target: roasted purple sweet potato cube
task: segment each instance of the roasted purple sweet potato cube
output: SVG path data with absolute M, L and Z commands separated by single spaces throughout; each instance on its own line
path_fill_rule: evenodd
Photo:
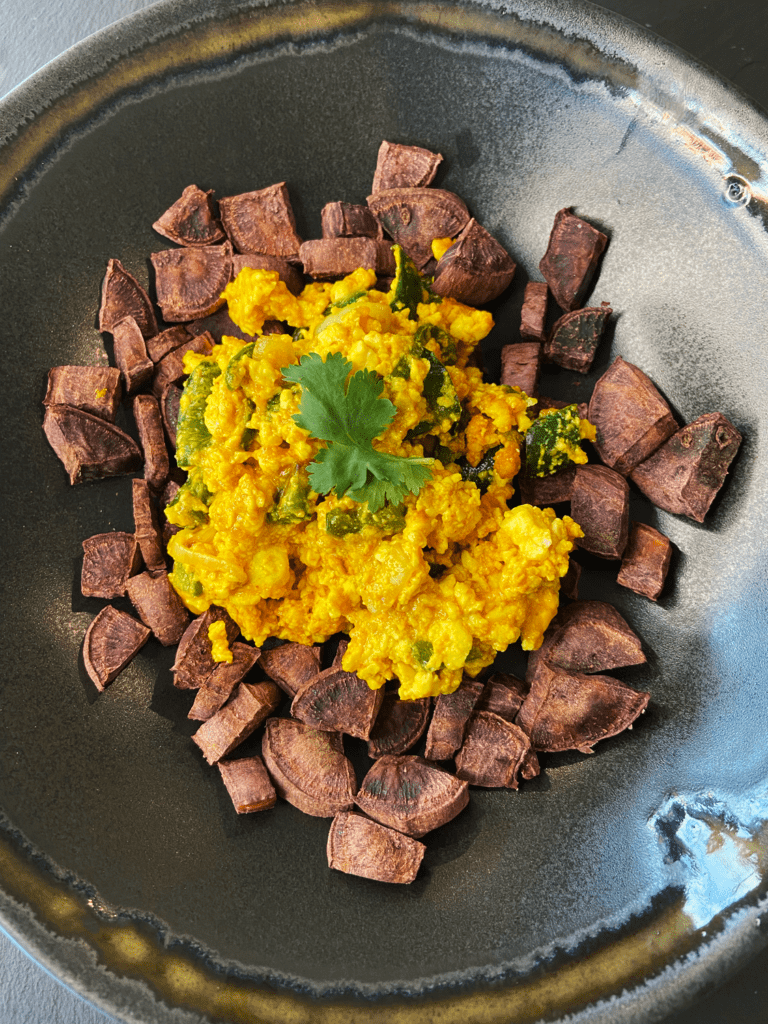
M 375 193 L 386 189 L 406 187 L 425 187 L 431 184 L 442 160 L 442 155 L 421 147 L 392 143 L 385 140 L 380 145 L 371 191 Z
M 77 366 L 65 365 L 54 367 L 49 371 L 47 389 L 43 402 L 44 406 L 64 405 L 82 410 L 109 422 L 114 422 L 122 394 L 122 381 L 119 370 L 113 367 L 95 366 Z
M 176 438 L 182 389 L 176 382 L 168 381 L 163 387 L 162 392 L 158 400 L 165 434 L 173 452 L 176 448 Z
M 135 535 L 120 531 L 115 531 L 91 536 L 82 542 L 84 556 L 81 577 L 81 593 L 87 597 L 96 597 L 109 600 L 124 595 L 127 579 L 138 571 L 141 563 L 141 557 Z
M 43 429 L 50 444 L 66 470 L 71 484 L 75 484 L 114 476 L 131 474 L 141 467 L 142 455 L 138 445 L 124 432 L 114 425 L 88 412 L 65 405 L 51 405 L 46 408 L 43 424 Z
M 291 705 L 291 713 L 293 717 L 313 727 L 335 732 L 341 732 L 362 739 L 368 740 L 383 699 L 383 689 L 372 690 L 356 673 L 330 668 L 308 680 L 296 694 Z
M 581 567 L 572 556 L 569 560 L 569 567 L 567 573 L 561 578 L 560 585 L 560 591 L 566 597 L 572 600 L 578 600 L 579 592 L 579 585 L 581 573 Z
M 526 341 L 544 342 L 546 338 L 546 314 L 549 289 L 545 282 L 530 281 L 526 284 L 521 312 L 520 336 Z
M 217 219 L 216 205 L 212 197 L 212 190 L 204 191 L 193 184 L 184 189 L 180 198 L 173 203 L 152 225 L 155 231 L 180 245 L 195 247 L 200 246 L 207 246 L 223 240 L 225 235 Z
M 276 804 L 277 795 L 263 762 L 259 756 L 255 755 L 251 757 L 234 760 L 220 760 L 217 766 L 237 814 L 251 813 L 271 808 Z
M 637 466 L 631 473 L 631 479 L 654 504 L 669 512 L 685 515 L 699 522 L 703 521 L 715 497 L 723 485 L 729 469 L 741 443 L 742 435 L 720 412 L 703 415 L 677 432 L 649 458 Z
M 153 492 L 158 492 L 163 488 L 170 472 L 170 462 L 166 446 L 160 405 L 154 396 L 146 394 L 135 396 L 132 407 L 140 442 L 144 456 L 144 477 Z
M 158 363 L 169 353 L 191 339 L 185 324 L 178 324 L 162 331 L 146 341 L 147 353 L 154 363 Z
M 136 539 L 139 545 L 143 559 L 147 569 L 154 571 L 166 569 L 166 562 L 159 521 L 149 486 L 146 480 L 134 479 L 132 483 L 132 493 L 133 513 Z
M 529 687 L 527 683 L 508 673 L 497 672 L 489 676 L 485 683 L 480 697 L 475 706 L 474 712 L 489 711 L 509 721 L 514 721 Z
M 664 586 L 672 557 L 672 543 L 667 537 L 654 528 L 644 523 L 634 522 L 631 526 L 627 545 L 616 582 L 656 602 Z
M 525 758 L 531 746 L 530 739 L 521 727 L 493 712 L 475 710 L 469 719 L 463 743 L 456 755 L 456 776 L 473 785 L 492 788 L 501 787 L 516 789 Z
M 386 755 L 376 760 L 366 775 L 355 798 L 355 803 L 365 814 L 384 825 L 417 838 L 451 820 L 466 807 L 469 800 L 468 783 L 419 756 L 406 754 L 402 755 Z
M 339 237 L 309 240 L 303 243 L 298 253 L 306 274 L 316 279 L 328 280 L 342 277 L 361 267 L 378 272 L 378 247 L 375 239 L 367 237 L 344 238 Z
M 622 667 L 643 664 L 646 660 L 640 639 L 616 608 L 603 600 L 575 601 L 559 611 L 546 632 L 541 647 L 530 655 L 526 678 L 530 682 L 540 661 L 545 661 L 555 669 L 584 673 L 603 672 Z
M 570 208 L 564 208 L 557 213 L 550 236 L 547 251 L 538 266 L 557 304 L 566 312 L 578 308 L 589 289 L 599 260 L 607 244 L 607 236 L 587 222 L 574 215 Z
M 635 690 L 609 676 L 572 673 L 550 667 L 546 662 L 540 662 L 531 684 L 531 688 L 516 719 L 516 724 L 527 733 L 535 750 L 553 752 L 575 749 L 583 753 L 591 753 L 595 743 L 615 735 L 628 728 L 645 709 L 650 699 L 650 693 Z
M 501 384 L 512 387 L 519 387 L 528 397 L 537 396 L 542 354 L 542 345 L 537 342 L 522 342 L 503 346 L 501 350 Z
M 155 574 L 144 572 L 129 579 L 126 583 L 126 594 L 136 609 L 142 621 L 150 628 L 157 639 L 165 646 L 177 644 L 181 638 L 189 622 L 189 615 L 181 600 L 168 579 L 167 573 L 163 572 Z
M 191 320 L 208 315 L 225 304 L 221 294 L 231 278 L 232 270 L 232 252 L 229 243 L 221 245 L 196 248 L 187 247 L 151 253 L 151 261 L 155 271 L 155 284 L 158 302 L 164 319 L 172 323 Z
M 434 259 L 431 244 L 434 238 L 455 238 L 470 220 L 470 215 L 463 201 L 453 193 L 440 189 L 416 187 L 398 187 L 378 192 L 366 198 L 368 205 L 384 229 L 395 242 L 401 245 L 420 270 Z
M 324 206 L 321 212 L 322 237 L 327 238 L 367 236 L 373 238 L 380 238 L 382 234 L 381 228 L 369 208 L 365 205 L 337 201 L 328 203 Z
M 431 289 L 435 294 L 452 297 L 470 306 L 480 306 L 498 297 L 510 284 L 515 274 L 516 264 L 504 247 L 483 227 L 472 217 L 450 247 L 438 260 Z
M 589 370 L 604 332 L 608 316 L 612 313 L 612 309 L 608 303 L 602 303 L 600 307 L 592 307 L 574 310 L 563 314 L 554 325 L 545 345 L 544 354 L 548 360 L 567 369 L 585 373 Z
M 441 694 L 436 698 L 433 713 L 426 740 L 425 755 L 429 760 L 447 760 L 453 757 L 457 749 L 461 746 L 467 721 L 483 691 L 483 682 L 465 677 L 457 689 L 449 694 Z
M 125 392 L 130 395 L 145 386 L 153 375 L 154 364 L 148 355 L 144 338 L 134 317 L 130 316 L 113 325 L 114 356 L 116 364 L 122 375 Z
M 395 691 L 384 693 L 382 704 L 370 733 L 368 744 L 368 753 L 371 758 L 377 758 L 387 754 L 399 754 L 406 753 L 422 735 L 427 726 L 431 704 L 431 697 L 412 700 L 401 700 Z
M 260 649 L 244 643 L 232 643 L 230 649 L 233 656 L 233 661 L 216 663 L 197 692 L 196 697 L 187 717 L 193 720 L 205 721 L 212 717 L 227 701 L 237 684 L 241 682 L 259 659 Z
M 240 253 L 259 253 L 294 260 L 298 255 L 301 240 L 297 234 L 295 218 L 285 182 L 280 182 L 263 189 L 223 198 L 219 201 L 219 210 L 222 224 L 236 251 Z
M 215 341 L 209 333 L 205 333 L 191 337 L 190 339 L 168 353 L 156 364 L 152 385 L 152 393 L 161 402 L 167 385 L 181 381 L 184 376 L 183 360 L 184 354 L 188 351 L 193 351 L 205 355 L 211 354 Z
M 281 691 L 272 683 L 267 681 L 256 684 L 241 682 L 228 702 L 193 734 L 192 739 L 198 745 L 209 764 L 214 764 L 228 754 L 253 733 L 278 705 Z
M 262 755 L 278 794 L 304 813 L 319 817 L 332 817 L 340 812 L 352 809 L 357 785 L 354 768 L 343 752 L 343 741 L 340 734 L 315 729 L 293 719 L 273 717 L 266 720 L 262 748 Z
M 174 663 L 171 670 L 174 676 L 174 685 L 181 689 L 195 689 L 205 684 L 217 665 L 212 656 L 212 646 L 208 634 L 210 625 L 217 621 L 225 621 L 227 642 L 232 643 L 239 633 L 239 628 L 224 609 L 212 604 L 206 611 L 192 620 L 185 630 L 178 644 Z
M 577 541 L 579 547 L 602 558 L 611 559 L 620 559 L 626 545 L 628 533 L 629 487 L 625 478 L 607 467 L 596 465 L 583 465 L 576 468 L 571 494 L 571 516 L 582 528 L 585 536 Z
M 544 477 L 539 477 L 531 475 L 524 471 L 520 473 L 517 480 L 520 491 L 521 502 L 543 508 L 550 507 L 555 504 L 570 501 L 576 469 L 575 465 L 571 464 L 562 467 L 556 472 Z
M 596 384 L 589 405 L 588 419 L 597 429 L 595 446 L 603 463 L 625 476 L 655 451 L 679 428 L 669 406 L 648 377 L 637 367 L 618 356 Z
M 382 882 L 408 884 L 415 879 L 427 848 L 419 841 L 378 823 L 360 814 L 347 811 L 336 815 L 332 823 L 327 844 L 327 855 L 329 867 L 342 872 Z
M 134 317 L 144 337 L 147 338 L 156 335 L 158 330 L 154 308 L 145 290 L 117 259 L 109 259 L 102 287 L 101 305 L 99 312 L 99 331 L 112 332 L 114 326 L 128 316 Z
M 320 672 L 320 647 L 290 642 L 261 652 L 260 666 L 267 675 L 280 686 L 292 699 L 306 683 Z
M 99 690 L 103 691 L 132 660 L 150 636 L 150 630 L 126 613 L 109 605 L 102 609 L 92 622 L 86 633 L 83 648 L 84 665 L 89 676 Z

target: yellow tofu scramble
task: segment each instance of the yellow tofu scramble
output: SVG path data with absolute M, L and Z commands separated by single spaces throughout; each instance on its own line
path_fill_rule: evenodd
M 453 692 L 464 674 L 475 675 L 518 638 L 525 650 L 536 650 L 558 607 L 559 586 L 580 528 L 573 520 L 529 505 L 508 507 L 533 400 L 516 388 L 484 382 L 471 354 L 494 324 L 490 313 L 430 294 L 416 275 L 416 296 L 400 253 L 397 276 L 389 292 L 377 291 L 375 273 L 363 268 L 335 283 L 311 283 L 295 297 L 273 271 L 244 269 L 224 292 L 231 318 L 254 342 L 225 336 L 209 356 L 187 353 L 177 441 L 177 461 L 189 474 L 166 515 L 179 529 L 167 546 L 175 564 L 170 579 L 190 611 L 199 615 L 212 604 L 225 608 L 245 637 L 258 645 L 271 636 L 313 645 L 341 631 L 351 636 L 342 664 L 375 688 L 397 678 L 402 699 Z M 328 444 L 301 425 L 303 389 L 288 370 L 313 352 L 324 361 L 339 352 L 355 371 L 368 370 L 393 408 L 390 423 L 372 442 L 376 451 L 409 459 L 406 468 L 424 466 L 422 485 L 403 489 L 402 500 L 362 501 L 333 489 L 318 494 L 313 474 Z M 262 333 L 266 320 L 287 323 L 294 333 Z

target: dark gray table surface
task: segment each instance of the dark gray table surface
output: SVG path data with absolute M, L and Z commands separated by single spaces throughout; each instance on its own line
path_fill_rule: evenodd
M 763 0 L 747 0 L 737 5 L 718 0 L 607 0 L 601 5 L 648 28 L 694 56 L 737 85 L 768 113 L 768 7 Z M 152 4 L 148 0 L 0 0 L 0 97 L 56 56 L 92 33 Z M 0 1024 L 106 1024 L 109 1019 L 53 979 L 19 949 L 0 930 Z M 713 992 L 705 994 L 691 1007 L 670 1017 L 665 1024 L 768 1024 L 768 950 Z

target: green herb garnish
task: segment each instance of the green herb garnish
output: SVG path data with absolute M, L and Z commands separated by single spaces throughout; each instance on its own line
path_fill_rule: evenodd
M 371 370 L 358 370 L 347 380 L 353 367 L 340 351 L 328 355 L 325 362 L 317 352 L 303 356 L 299 364 L 282 368 L 283 377 L 302 385 L 300 412 L 293 417 L 296 423 L 315 437 L 329 443 L 308 467 L 313 490 L 322 495 L 333 491 L 340 497 L 348 493 L 357 502 L 367 502 L 370 512 L 377 512 L 388 501 L 398 503 L 410 492 L 417 494 L 430 475 L 432 459 L 392 455 L 375 449 L 371 442 L 383 433 L 395 416 L 396 408 L 388 399 L 380 397 L 384 382 Z

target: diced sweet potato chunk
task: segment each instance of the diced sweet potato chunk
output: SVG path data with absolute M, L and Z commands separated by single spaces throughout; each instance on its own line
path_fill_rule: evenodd
M 540 262 L 539 268 L 559 306 L 564 310 L 569 311 L 577 308 L 588 291 L 600 258 L 608 241 L 607 236 L 587 222 L 575 216 L 570 208 L 560 209 L 556 216 L 545 255 Z
M 155 231 L 180 245 L 191 246 L 206 246 L 223 240 L 225 235 L 216 217 L 215 203 L 212 199 L 212 190 L 204 191 L 193 184 L 184 189 L 180 198 L 165 211 L 152 226 Z
M 617 579 L 618 583 L 655 601 L 659 596 L 664 586 L 672 557 L 672 545 L 670 540 L 656 529 L 644 523 L 636 522 L 631 525 L 628 542 L 623 555 L 621 567 Z
M 527 683 L 507 673 L 497 672 L 489 676 L 484 685 L 480 698 L 475 706 L 475 712 L 484 711 L 490 711 L 509 721 L 514 721 L 528 688 Z
M 115 324 L 112 331 L 113 335 L 115 361 L 121 373 L 126 394 L 131 394 L 142 388 L 152 378 L 154 365 L 148 354 L 142 333 L 134 317 L 129 316 Z
M 546 337 L 546 313 L 548 293 L 548 285 L 544 282 L 529 281 L 526 285 L 521 312 L 520 336 L 527 341 L 544 342 Z
M 634 690 L 609 676 L 574 673 L 553 669 L 543 661 L 538 667 L 529 692 L 515 721 L 529 736 L 535 750 L 552 752 L 574 749 L 584 753 L 591 753 L 594 744 L 619 733 L 630 726 L 645 709 L 650 699 L 650 693 Z
M 134 535 L 121 531 L 115 531 L 89 537 L 82 543 L 84 555 L 81 577 L 81 591 L 84 596 L 101 598 L 109 600 L 124 595 L 127 579 L 138 571 L 141 561 L 138 545 Z
M 308 681 L 320 672 L 320 647 L 289 642 L 262 652 L 259 666 L 274 681 L 292 698 Z
M 699 522 L 703 521 L 716 495 L 724 483 L 731 463 L 735 457 L 742 439 L 738 430 L 720 413 L 704 414 L 677 432 L 649 458 L 637 466 L 631 473 L 631 479 L 655 505 L 672 513 L 685 515 Z
M 432 240 L 436 238 L 455 238 L 469 221 L 470 215 L 463 201 L 453 193 L 439 189 L 415 187 L 386 189 L 367 197 L 368 205 L 384 229 L 405 251 L 421 270 L 434 258 L 431 247 Z
M 377 758 L 387 754 L 403 754 L 416 742 L 426 729 L 431 705 L 431 697 L 412 700 L 400 700 L 396 692 L 386 692 L 382 704 L 370 733 L 368 744 L 369 757 Z
M 342 277 L 361 267 L 380 273 L 379 247 L 375 239 L 368 237 L 343 238 L 339 237 L 309 240 L 301 244 L 299 254 L 305 273 L 316 279 L 333 279 Z
M 155 492 L 161 491 L 170 472 L 170 462 L 165 442 L 162 417 L 158 400 L 151 395 L 142 394 L 135 397 L 132 406 L 135 420 L 144 457 L 144 476 L 150 488 Z
M 244 643 L 232 643 L 230 649 L 233 656 L 232 662 L 215 663 L 214 667 L 198 690 L 195 700 L 188 714 L 188 719 L 205 721 L 212 717 L 226 702 L 234 689 L 244 678 L 257 662 L 260 653 L 260 649 Z
M 364 778 L 355 801 L 362 811 L 380 823 L 417 838 L 452 819 L 467 805 L 469 799 L 468 784 L 419 756 L 407 755 L 386 755 L 377 760 Z
M 209 333 L 206 332 L 200 335 L 196 335 L 167 353 L 156 365 L 152 385 L 152 392 L 157 399 L 162 401 L 167 386 L 171 383 L 176 383 L 184 377 L 183 358 L 186 351 L 193 351 L 207 356 L 213 350 L 214 340 Z
M 83 652 L 84 664 L 89 676 L 100 691 L 105 689 L 129 663 L 150 637 L 150 630 L 131 616 L 109 605 L 100 611 L 87 630 L 84 641 Z
M 483 682 L 465 677 L 457 689 L 449 694 L 441 694 L 436 698 L 433 713 L 426 740 L 425 755 L 429 760 L 446 760 L 452 758 L 457 750 L 462 744 L 467 721 L 483 691 Z
M 518 779 L 526 755 L 530 748 L 530 741 L 523 729 L 501 716 L 489 711 L 475 711 L 469 719 L 463 744 L 456 755 L 456 776 L 476 786 L 518 788 Z
M 554 473 L 544 477 L 538 477 L 522 471 L 518 478 L 521 502 L 544 508 L 563 502 L 570 501 L 571 497 L 576 470 L 576 466 L 571 464 L 560 468 Z
M 257 728 L 278 705 L 280 698 L 280 690 L 271 682 L 252 684 L 241 682 L 228 702 L 208 720 L 204 722 L 191 738 L 199 746 L 209 764 L 214 764 L 229 753 L 254 732 Z
M 280 182 L 263 189 L 223 198 L 218 202 L 222 224 L 236 251 L 240 253 L 260 253 L 293 260 L 298 254 L 301 240 L 297 234 L 295 218 L 285 182 Z
M 126 593 L 142 620 L 164 646 L 170 646 L 179 642 L 189 622 L 189 614 L 168 579 L 167 573 L 163 572 L 153 575 L 147 571 L 129 579 L 126 583 Z
M 585 536 L 577 541 L 580 547 L 602 558 L 613 559 L 620 558 L 626 545 L 628 531 L 629 487 L 624 477 L 605 466 L 593 465 L 582 465 L 576 469 L 571 495 L 571 516 L 583 529 Z
M 646 459 L 679 428 L 669 406 L 648 377 L 637 367 L 625 361 L 619 356 L 596 383 L 589 406 L 588 420 L 597 428 L 595 446 L 603 462 L 611 468 L 624 475 L 630 473 L 638 464 Z
M 170 352 L 190 340 L 190 335 L 185 325 L 179 324 L 162 331 L 146 341 L 147 353 L 155 364 Z
M 217 666 L 212 657 L 212 646 L 208 634 L 209 627 L 215 621 L 225 621 L 227 639 L 230 644 L 237 636 L 240 630 L 225 610 L 212 604 L 205 612 L 193 619 L 184 632 L 179 642 L 174 663 L 171 670 L 174 675 L 174 685 L 181 689 L 195 689 L 203 685 Z
M 151 253 L 151 259 L 155 272 L 155 284 L 158 302 L 165 320 L 171 322 L 185 321 L 208 315 L 224 304 L 222 293 L 230 279 L 232 270 L 232 255 L 229 243 L 223 245 L 194 248 L 180 248 Z
M 598 307 L 591 307 L 570 311 L 561 316 L 554 325 L 545 346 L 544 353 L 547 359 L 562 367 L 586 374 L 590 368 L 605 329 L 607 318 L 613 311 L 607 302 Z
M 585 673 L 604 672 L 617 668 L 646 663 L 640 639 L 616 608 L 606 602 L 595 600 L 575 601 L 559 612 L 545 634 L 542 646 L 530 655 L 526 678 L 530 682 L 540 661 L 546 661 L 552 668 Z
M 47 389 L 43 404 L 47 406 L 56 405 L 64 405 L 80 409 L 109 422 L 114 423 L 122 392 L 122 383 L 120 373 L 116 368 L 99 366 L 76 366 L 67 365 L 54 367 L 49 371 Z
M 292 719 L 272 717 L 266 722 L 262 748 L 262 755 L 278 794 L 304 813 L 320 817 L 332 817 L 338 813 L 352 808 L 357 785 L 353 766 L 343 752 L 342 738 L 339 734 L 318 730 Z
M 338 201 L 326 204 L 321 211 L 322 238 L 353 237 L 367 236 L 373 238 L 381 237 L 381 228 L 370 210 L 367 206 Z
M 374 690 L 354 673 L 338 669 L 330 668 L 307 681 L 294 697 L 291 708 L 292 716 L 312 727 L 343 733 L 367 740 L 369 736 L 383 699 L 383 690 Z
M 377 157 L 377 163 L 371 191 L 375 193 L 385 189 L 408 187 L 424 187 L 430 185 L 442 160 L 442 155 L 421 147 L 392 143 L 385 140 L 381 143 Z
M 411 883 L 416 876 L 427 847 L 419 841 L 354 812 L 343 812 L 335 816 L 330 829 L 327 846 L 328 865 L 333 869 L 358 876 L 384 882 L 397 883 Z
M 102 287 L 101 305 L 99 312 L 99 331 L 112 332 L 114 325 L 129 316 L 134 317 L 144 337 L 148 338 L 157 334 L 157 321 L 152 304 L 145 290 L 117 259 L 109 259 Z
M 250 813 L 272 808 L 275 804 L 278 797 L 261 758 L 256 755 L 251 757 L 234 760 L 220 760 L 217 765 L 221 776 L 238 814 Z
M 542 346 L 538 341 L 516 343 L 503 346 L 501 352 L 501 384 L 512 387 L 518 387 L 529 397 L 536 396 L 538 392 L 538 384 L 541 366 Z
M 510 284 L 515 274 L 516 264 L 500 243 L 472 217 L 461 231 L 453 244 L 437 262 L 432 289 L 437 294 L 454 298 L 468 305 L 477 306 L 482 305 L 499 296 Z
M 50 444 L 66 470 L 71 484 L 75 484 L 135 472 L 142 465 L 142 454 L 137 444 L 124 432 L 114 425 L 87 412 L 65 405 L 52 405 L 47 407 L 43 423 L 43 429 Z
M 158 518 L 149 486 L 146 480 L 134 479 L 132 485 L 133 512 L 135 527 L 135 534 L 146 567 L 150 570 L 164 570 L 166 566 L 164 548 Z

